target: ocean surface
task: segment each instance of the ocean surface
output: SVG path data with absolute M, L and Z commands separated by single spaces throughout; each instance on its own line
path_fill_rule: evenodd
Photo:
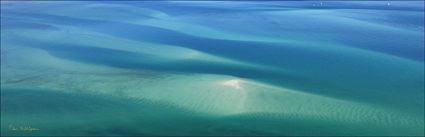
M 291 136 L 303 135 L 340 136 L 424 136 L 424 1 L 183 1 L 16 1 L 1 1 L 1 136 L 56 136 L 65 135 L 90 136 L 122 135 L 153 136 L 167 135 L 178 136 L 268 135 Z

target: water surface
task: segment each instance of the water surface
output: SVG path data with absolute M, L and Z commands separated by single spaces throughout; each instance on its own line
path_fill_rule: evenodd
M 387 136 L 424 136 L 424 1 L 324 1 L 269 1 L 265 2 L 247 1 L 139 1 L 135 2 L 59 1 L 55 2 L 41 1 L 21 2 L 1 1 L 1 135 L 48 135 L 52 136 L 63 135 L 242 135 L 325 135 L 348 136 L 352 135 Z

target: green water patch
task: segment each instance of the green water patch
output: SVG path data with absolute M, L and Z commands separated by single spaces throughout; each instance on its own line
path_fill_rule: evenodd
M 226 133 L 236 133 L 245 130 L 254 133 L 266 133 L 270 135 L 300 136 L 316 136 L 320 135 L 333 136 L 360 136 L 358 135 L 367 136 L 412 136 L 423 135 L 422 127 L 417 127 L 413 126 L 409 127 L 403 127 L 391 125 L 371 124 L 366 124 L 361 122 L 339 121 L 332 120 L 332 118 L 320 117 L 313 117 L 301 114 L 300 115 L 276 113 L 243 113 L 241 114 L 233 115 L 222 118 L 219 125 L 212 129 Z
M 17 89 L 1 88 L 1 112 L 2 116 L 1 125 L 2 135 L 162 135 L 171 135 L 181 133 L 189 133 L 190 128 L 181 127 L 185 125 L 194 127 L 198 123 L 209 123 L 207 119 L 208 115 L 197 114 L 187 110 L 164 103 L 142 100 L 120 99 L 111 97 L 72 92 L 54 91 L 39 89 L 40 90 Z M 20 127 L 29 127 L 39 129 L 31 131 L 20 129 Z M 14 131 L 13 128 L 19 128 Z
M 387 123 L 350 120 L 338 119 L 330 115 L 319 115 L 304 113 L 286 113 L 284 109 L 280 113 L 272 112 L 248 112 L 225 115 L 210 114 L 191 111 L 166 102 L 154 101 L 143 99 L 122 98 L 98 94 L 89 94 L 81 92 L 71 91 L 61 91 L 37 89 L 38 90 L 8 88 L 2 88 L 1 93 L 2 135 L 21 135 L 25 136 L 32 135 L 80 135 L 84 136 L 91 135 L 201 135 L 422 135 L 423 133 L 420 126 L 416 126 L 412 123 Z M 379 117 L 369 116 L 354 110 L 352 115 L 358 115 L 371 121 L 374 119 L 382 119 Z M 348 116 L 346 112 L 341 112 L 342 117 L 358 117 L 356 116 Z

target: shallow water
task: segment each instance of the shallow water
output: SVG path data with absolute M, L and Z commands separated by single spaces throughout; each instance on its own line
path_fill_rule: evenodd
M 277 1 L 259 2 L 250 1 L 230 2 L 184 1 L 138 2 L 76 2 L 20 2 L 2 1 L 1 8 L 1 135 L 193 135 L 357 135 L 376 135 L 417 136 L 424 135 L 424 1 L 398 1 L 394 2 L 372 1 L 358 2 L 352 1 L 314 2 Z

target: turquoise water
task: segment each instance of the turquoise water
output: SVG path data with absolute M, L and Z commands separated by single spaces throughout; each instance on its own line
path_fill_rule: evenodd
M 51 2 L 45 1 L 19 2 L 1 1 L 1 135 L 48 135 L 52 136 L 63 135 L 139 135 L 286 135 L 387 136 L 424 136 L 424 1 L 327 1 L 323 2 L 309 1 L 269 1 L 265 2 L 245 1 L 163 1 L 159 2 L 149 1 L 128 2 L 66 1 Z

